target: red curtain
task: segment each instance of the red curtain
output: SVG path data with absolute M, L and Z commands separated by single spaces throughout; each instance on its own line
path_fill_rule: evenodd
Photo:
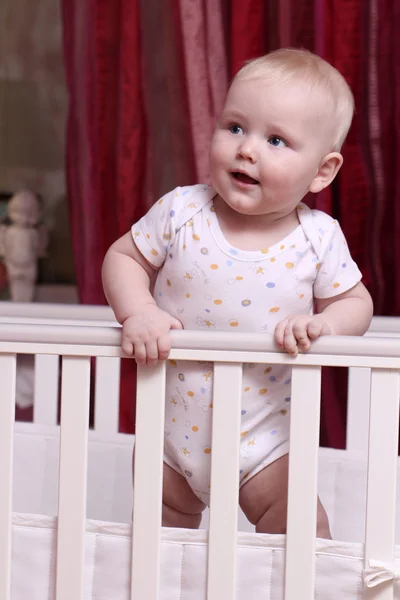
M 70 102 L 67 129 L 67 182 L 76 272 L 80 301 L 87 304 L 105 303 L 100 276 L 101 266 L 106 250 L 112 242 L 127 231 L 134 222 L 144 214 L 152 202 L 174 186 L 199 182 L 208 179 L 207 156 L 214 123 L 221 109 L 227 86 L 226 54 L 222 8 L 213 0 L 164 0 L 148 0 L 144 2 L 137 0 L 63 0 L 64 48 L 66 76 Z M 121 388 L 120 430 L 127 433 L 133 430 L 135 363 L 128 359 L 123 361 Z
M 346 162 L 331 190 L 307 200 L 313 205 L 330 212 L 340 220 L 355 258 L 374 297 L 376 314 L 400 314 L 400 277 L 396 257 L 400 255 L 399 149 L 400 121 L 400 43 L 397 33 L 400 29 L 400 8 L 398 0 L 167 0 L 113 0 L 63 0 L 65 61 L 70 103 L 67 137 L 67 179 L 78 288 L 81 302 L 98 304 L 104 301 L 100 278 L 100 270 L 105 251 L 113 240 L 127 231 L 155 199 L 174 186 L 208 180 L 208 145 L 230 78 L 247 59 L 282 46 L 304 47 L 316 52 L 331 62 L 345 75 L 355 94 L 357 111 L 354 123 L 343 151 Z M 327 370 L 324 375 L 322 443 L 343 448 L 345 441 L 345 373 L 337 374 Z M 124 361 L 121 406 L 121 431 L 132 431 L 134 366 L 132 361 Z
M 67 129 L 67 182 L 77 282 L 81 302 L 88 304 L 100 304 L 105 302 L 102 290 L 100 274 L 102 261 L 107 247 L 129 229 L 131 223 L 141 215 L 146 205 L 146 197 L 144 188 L 146 155 L 146 121 L 144 113 L 141 64 L 139 60 L 141 49 L 138 3 L 130 0 L 110 2 L 97 0 L 87 2 L 68 0 L 63 3 L 65 63 L 70 102 Z M 134 362 L 123 360 L 122 377 L 121 428 L 125 431 L 131 429 L 134 386 Z
M 232 29 L 230 55 L 233 74 L 248 59 L 258 54 L 287 45 L 306 48 L 317 53 L 329 61 L 343 73 L 354 92 L 357 108 L 353 125 L 343 150 L 345 162 L 339 176 L 331 188 L 318 196 L 307 198 L 311 205 L 329 212 L 339 219 L 346 235 L 352 254 L 362 270 L 365 282 L 374 297 L 376 314 L 400 314 L 400 275 L 396 263 L 400 244 L 399 161 L 399 138 L 400 44 L 397 33 L 400 25 L 400 6 L 397 0 L 276 0 L 269 1 L 234 0 L 230 16 Z M 321 444 L 334 447 L 345 447 L 347 371 L 341 369 L 323 369 L 323 398 L 321 428 Z

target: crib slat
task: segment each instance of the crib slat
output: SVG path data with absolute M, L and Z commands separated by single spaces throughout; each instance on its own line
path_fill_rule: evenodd
M 289 486 L 285 577 L 285 600 L 313 600 L 315 581 L 315 553 L 317 502 L 317 478 L 320 412 L 321 367 L 296 367 L 295 366 L 292 373 L 290 451 L 289 464 Z
M 87 447 L 89 415 L 90 369 L 90 357 L 63 357 L 62 370 L 60 463 L 59 498 L 57 550 L 57 569 L 56 596 L 57 600 L 83 600 L 84 596 L 83 582 L 84 578 L 84 547 L 86 512 L 87 458 Z
M 0 496 L 0 599 L 10 600 L 11 568 L 11 548 L 12 526 L 12 490 L 13 468 L 13 432 L 15 408 L 16 362 L 16 355 L 0 355 L 0 364 L 1 399 L 0 406 L 0 478 L 2 489 Z
M 161 523 L 164 429 L 165 399 L 165 375 L 166 369 L 165 362 L 161 362 L 154 366 L 138 366 L 136 417 L 135 458 L 133 501 L 134 508 L 133 517 L 132 562 L 131 595 L 132 600 L 140 599 L 153 600 L 159 600 Z M 151 430 L 151 440 L 148 439 Z
M 34 423 L 52 426 L 57 424 L 59 384 L 59 355 L 39 355 L 38 353 L 35 357 L 34 392 Z
M 239 457 L 242 385 L 242 365 L 229 363 L 214 363 L 213 393 L 213 405 L 211 485 L 208 561 L 208 600 L 218 600 L 223 598 L 236 599 L 236 569 L 239 469 Z
M 366 455 L 368 447 L 369 406 L 370 389 L 371 381 L 371 370 L 367 368 L 358 368 L 350 367 L 348 378 L 348 397 L 346 449 L 352 452 L 356 451 Z
M 400 373 L 395 371 L 385 371 L 373 368 L 371 375 L 370 421 L 369 436 L 368 475 L 366 521 L 365 557 L 365 567 L 368 568 L 370 559 L 391 565 L 394 561 L 396 504 L 396 487 L 400 384 Z M 393 581 L 374 589 L 373 600 L 393 600 Z
M 98 433 L 113 434 L 118 433 L 119 421 L 119 397 L 120 375 L 120 359 L 113 357 L 97 357 L 96 362 L 95 389 L 95 405 L 94 428 Z

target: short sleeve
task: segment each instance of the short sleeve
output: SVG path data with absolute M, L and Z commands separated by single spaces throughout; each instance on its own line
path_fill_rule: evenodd
M 322 246 L 323 250 L 321 259 L 317 266 L 318 272 L 314 285 L 314 296 L 317 298 L 328 298 L 336 296 L 349 290 L 357 284 L 362 279 L 362 275 L 356 264 L 351 257 L 345 237 L 337 221 L 332 221 L 330 225 L 324 234 L 322 241 Z
M 132 226 L 131 230 L 131 234 L 136 246 L 146 260 L 156 268 L 160 268 L 163 264 L 167 255 L 168 249 L 175 235 L 175 217 L 180 194 L 180 188 L 176 188 L 160 199 L 152 206 L 145 216 Z

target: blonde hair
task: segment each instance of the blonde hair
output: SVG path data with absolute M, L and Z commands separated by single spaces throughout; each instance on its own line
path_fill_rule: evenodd
M 345 139 L 350 128 L 354 112 L 354 99 L 351 89 L 339 71 L 326 61 L 318 56 L 306 50 L 291 48 L 285 48 L 277 50 L 248 62 L 239 70 L 234 79 L 253 77 L 264 77 L 280 83 L 288 82 L 296 77 L 300 77 L 312 86 L 316 85 L 326 89 L 332 101 L 334 118 L 336 124 L 333 145 L 334 150 L 339 151 Z

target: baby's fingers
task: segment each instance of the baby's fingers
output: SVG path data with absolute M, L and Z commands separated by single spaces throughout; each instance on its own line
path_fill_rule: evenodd
M 134 346 L 134 356 L 137 363 L 138 364 L 142 365 L 146 364 L 147 360 L 146 345 L 142 342 L 137 342 Z
M 303 322 L 296 322 L 293 327 L 293 333 L 297 341 L 298 346 L 301 350 L 306 351 L 310 349 L 311 345 L 308 330 L 307 324 Z
M 293 356 L 297 356 L 298 352 L 297 340 L 294 334 L 292 324 L 291 326 L 290 321 L 285 330 L 284 337 L 284 345 L 283 343 L 284 348 L 289 354 Z
M 168 358 L 171 347 L 171 340 L 169 334 L 162 336 L 158 339 L 158 356 L 159 360 L 165 360 Z
M 297 341 L 293 333 L 292 325 L 289 319 L 284 319 L 277 325 L 274 334 L 275 342 L 279 348 L 281 348 L 292 355 L 296 356 L 298 352 L 297 345 Z
M 285 331 L 288 324 L 288 319 L 283 319 L 285 320 L 280 321 L 276 327 L 274 333 L 274 339 L 276 344 L 279 348 L 283 348 L 284 346 L 284 341 Z
M 147 342 L 145 349 L 146 355 L 146 364 L 149 366 L 153 366 L 157 363 L 159 358 L 159 354 L 157 340 L 155 340 Z
M 132 343 L 128 339 L 123 336 L 121 346 L 124 353 L 128 356 L 132 356 L 134 353 L 134 347 Z

